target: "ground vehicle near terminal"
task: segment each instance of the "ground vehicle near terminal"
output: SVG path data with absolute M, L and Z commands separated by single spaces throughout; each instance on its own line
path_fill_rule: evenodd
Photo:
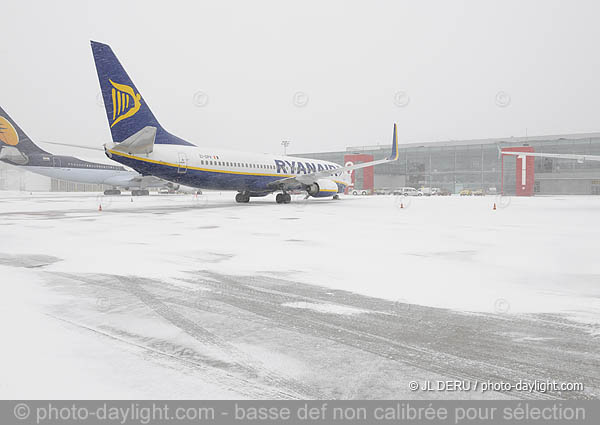
M 395 195 L 408 196 L 423 196 L 423 192 L 420 191 L 412 187 L 403 187 L 398 189 L 394 190 L 393 194 Z
M 382 188 L 378 189 L 375 189 L 374 194 L 377 195 L 389 195 L 393 193 L 393 190 L 390 188 Z
M 440 188 L 430 187 L 422 187 L 418 190 L 425 196 L 433 196 L 438 195 L 438 194 L 441 190 Z
M 469 189 L 464 189 L 459 192 L 460 197 L 461 196 L 472 196 L 473 194 L 473 192 Z
M 373 194 L 373 193 L 372 189 L 359 189 L 351 188 L 348 190 L 348 194 L 351 194 L 355 196 L 360 195 L 364 195 L 364 196 Z
M 485 194 L 485 193 L 482 189 L 479 189 L 474 191 L 472 193 L 473 196 L 484 196 Z

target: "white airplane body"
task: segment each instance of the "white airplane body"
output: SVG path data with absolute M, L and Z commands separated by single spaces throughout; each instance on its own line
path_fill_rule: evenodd
M 77 168 L 61 167 L 22 166 L 25 170 L 52 178 L 80 183 L 101 184 L 109 185 L 117 187 L 125 187 L 139 174 L 130 171 L 108 170 L 97 169 L 93 170 Z

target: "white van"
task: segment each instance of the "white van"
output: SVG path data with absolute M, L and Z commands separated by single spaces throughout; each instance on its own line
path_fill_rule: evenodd
M 410 187 L 404 187 L 397 189 L 394 191 L 394 195 L 411 196 L 422 196 L 423 194 L 422 192 L 417 190 L 417 189 Z

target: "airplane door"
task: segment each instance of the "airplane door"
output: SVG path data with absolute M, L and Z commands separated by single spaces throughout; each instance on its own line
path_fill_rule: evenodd
M 179 152 L 181 153 L 178 153 L 178 174 L 185 174 L 187 171 L 187 156 L 183 153 Z
M 61 159 L 59 157 L 53 156 L 52 159 L 53 163 L 53 167 L 61 167 Z

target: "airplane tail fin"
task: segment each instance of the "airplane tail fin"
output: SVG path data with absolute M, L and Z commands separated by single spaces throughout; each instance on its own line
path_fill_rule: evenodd
M 121 143 L 146 127 L 155 127 L 157 131 L 155 143 L 172 144 L 191 144 L 170 134 L 163 129 L 127 73 L 119 61 L 109 45 L 91 41 L 91 45 L 108 121 L 114 143 Z
M 399 156 L 398 138 L 397 129 L 397 125 L 398 124 L 394 123 L 393 133 L 392 150 L 391 155 L 386 159 L 393 161 L 398 160 Z
M 35 144 L 0 105 L 0 148 L 11 147 L 26 154 L 33 154 L 37 153 L 44 154 L 48 154 L 48 153 Z

